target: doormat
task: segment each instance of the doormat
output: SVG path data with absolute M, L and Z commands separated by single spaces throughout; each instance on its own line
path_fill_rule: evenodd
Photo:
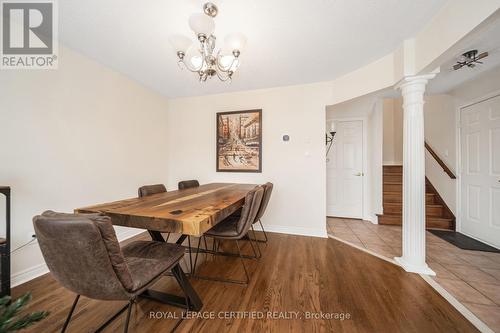
M 462 249 L 468 250 L 489 252 L 500 253 L 500 250 L 479 241 L 458 232 L 452 231 L 436 230 L 432 229 L 426 230 L 440 238 Z

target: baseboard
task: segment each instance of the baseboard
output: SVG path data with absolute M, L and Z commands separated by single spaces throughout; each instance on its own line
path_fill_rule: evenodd
M 326 227 L 325 223 L 325 229 L 317 229 L 298 227 L 285 226 L 275 225 L 264 225 L 265 231 L 273 232 L 277 233 L 297 235 L 306 236 L 319 237 L 324 238 L 328 238 Z
M 120 242 L 135 236 L 140 234 L 146 231 L 147 230 L 132 228 L 128 228 L 125 230 L 123 230 L 118 233 L 117 232 L 117 237 Z
M 403 162 L 401 161 L 383 161 L 383 166 L 402 166 Z
M 32 267 L 16 273 L 11 275 L 11 286 L 14 287 L 18 286 L 31 280 L 36 278 L 49 272 L 48 266 L 44 263 L 40 264 Z M 128 239 L 137 235 L 144 232 L 144 230 L 140 229 L 126 228 L 128 229 L 122 230 L 116 234 L 119 241 L 122 241 Z
M 11 278 L 11 287 L 15 287 L 36 278 L 49 272 L 47 265 L 44 263 L 32 267 L 24 270 L 12 275 Z
M 364 217 L 363 218 L 364 221 L 368 221 L 372 223 L 373 224 L 378 224 L 378 217 L 375 215 L 368 215 Z

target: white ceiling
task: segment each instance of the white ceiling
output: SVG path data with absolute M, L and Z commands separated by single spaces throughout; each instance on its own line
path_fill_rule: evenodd
M 194 74 L 179 69 L 176 64 L 176 57 L 168 42 L 169 36 L 177 32 L 192 36 L 187 23 L 190 14 L 201 11 L 203 0 L 149 0 L 145 1 L 129 0 L 65 0 L 59 2 L 59 37 L 63 44 L 84 54 L 103 64 L 121 72 L 168 97 L 192 96 L 223 92 L 280 86 L 331 80 L 371 62 L 394 50 L 404 39 L 415 35 L 435 14 L 445 4 L 445 0 L 215 0 L 220 12 L 216 19 L 215 35 L 222 41 L 229 32 L 242 32 L 248 37 L 248 44 L 241 57 L 242 62 L 238 74 L 231 84 L 212 81 L 200 84 Z
M 500 18 L 487 25 L 480 33 L 473 34 L 471 37 L 466 37 L 461 43 L 462 45 L 454 58 L 449 59 L 443 63 L 440 68 L 440 72 L 434 79 L 430 81 L 427 91 L 432 94 L 446 93 L 466 82 L 475 78 L 481 74 L 494 68 L 500 65 Z M 458 56 L 463 53 L 473 49 L 477 49 L 479 53 L 488 52 L 489 56 L 481 60 L 484 63 L 473 68 L 464 67 L 456 71 L 452 69 L 457 60 Z

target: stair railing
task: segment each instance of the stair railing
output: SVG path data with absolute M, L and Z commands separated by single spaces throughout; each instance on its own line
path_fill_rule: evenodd
M 452 179 L 456 179 L 456 177 L 455 175 L 442 159 L 437 155 L 427 142 L 425 142 L 425 147 L 429 152 L 431 155 L 442 168 L 445 173 Z

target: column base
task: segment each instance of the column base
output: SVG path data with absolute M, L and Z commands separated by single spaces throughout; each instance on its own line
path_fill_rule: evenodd
M 409 263 L 402 257 L 395 257 L 396 262 L 402 267 L 405 271 L 415 273 L 429 275 L 434 276 L 437 274 L 425 263 L 422 265 L 416 265 Z

